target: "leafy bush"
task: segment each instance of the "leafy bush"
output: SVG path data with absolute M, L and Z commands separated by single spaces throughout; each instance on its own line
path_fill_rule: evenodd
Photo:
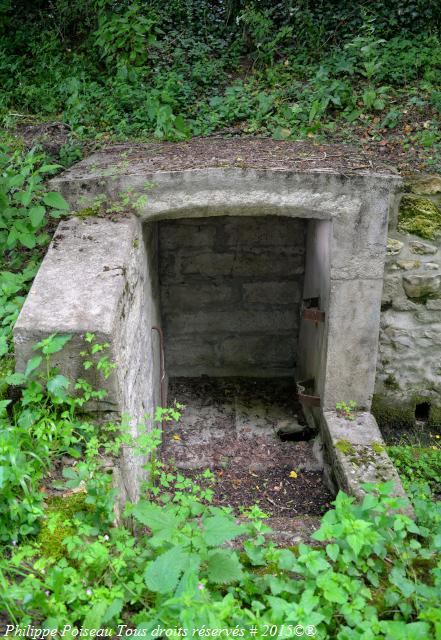
M 440 436 L 438 435 L 433 437 L 433 444 L 429 446 L 405 445 L 397 445 L 388 447 L 388 452 L 403 479 L 408 483 L 418 481 L 426 483 L 430 485 L 434 491 L 437 491 L 441 485 L 441 453 Z
M 0 52 L 0 82 L 4 90 L 0 98 L 0 114 L 9 126 L 25 112 L 65 120 L 79 137 L 138 137 L 177 140 L 240 124 L 243 131 L 282 138 L 326 135 L 339 130 L 342 137 L 351 139 L 351 122 L 369 131 L 397 129 L 402 123 L 402 111 L 418 111 L 406 103 L 403 87 L 411 87 L 421 98 L 421 112 L 437 114 L 436 92 L 441 82 L 441 46 L 439 40 L 440 13 L 436 3 L 409 2 L 388 4 L 387 11 L 381 3 L 358 4 L 322 2 L 221 2 L 202 0 L 162 2 L 158 0 L 114 3 L 103 0 L 93 2 L 57 0 L 50 3 L 50 12 L 43 1 L 28 9 L 4 10 L 8 25 Z M 425 135 L 424 145 L 434 148 L 438 139 Z M 377 113 L 381 114 L 381 123 L 376 122 Z M 387 111 L 389 102 L 397 105 Z
M 44 230 L 49 218 L 58 218 L 67 212 L 68 205 L 59 193 L 47 191 L 44 182 L 45 177 L 61 169 L 60 165 L 45 163 L 45 157 L 33 150 L 25 154 L 19 150 L 12 152 L 7 148 L 0 146 L 0 305 L 0 358 L 8 353 L 13 326 L 24 301 L 24 297 L 37 270 L 40 258 L 40 252 L 48 242 L 51 236 Z M 31 255 L 25 250 L 35 250 Z
M 15 481 L 10 474 L 14 464 L 3 457 L 5 499 L 2 514 L 2 541 L 10 541 L 20 519 L 21 545 L 5 546 L 0 565 L 0 593 L 10 619 L 23 626 L 31 623 L 50 628 L 78 627 L 91 628 L 109 627 L 122 635 L 135 628 L 153 638 L 157 628 L 209 629 L 236 628 L 247 638 L 254 627 L 260 635 L 276 624 L 283 635 L 295 636 L 297 624 L 321 637 L 343 640 L 355 638 L 436 638 L 441 624 L 438 604 L 440 587 L 441 505 L 433 502 L 429 490 L 418 486 L 414 494 L 416 521 L 399 511 L 408 505 L 402 499 L 390 497 L 391 485 L 366 486 L 367 494 L 361 505 L 341 492 L 337 497 L 334 508 L 323 517 L 319 530 L 312 536 L 318 546 L 300 544 L 297 548 L 279 549 L 266 540 L 265 514 L 255 507 L 238 520 L 229 509 L 211 506 L 212 492 L 177 474 L 163 470 L 153 455 L 147 467 L 151 474 L 142 499 L 135 505 L 127 505 L 126 524 L 114 526 L 112 481 L 102 464 L 103 457 L 117 454 L 121 446 L 134 446 L 142 456 L 154 453 L 161 439 L 158 428 L 134 441 L 125 427 L 109 423 L 98 431 L 77 419 L 84 400 L 96 393 L 79 380 L 80 398 L 69 395 L 70 383 L 49 365 L 50 356 L 61 348 L 68 338 L 52 336 L 36 346 L 39 354 L 28 363 L 22 399 L 14 409 L 14 450 L 19 464 Z M 66 451 L 77 461 L 63 469 L 66 504 L 49 501 L 46 510 L 39 487 L 50 456 Z M 104 345 L 97 345 L 92 334 L 86 335 L 85 367 L 96 366 L 107 375 L 110 371 Z M 158 410 L 157 421 L 180 418 L 175 410 Z M 36 539 L 32 537 L 41 522 L 44 528 Z M 67 495 L 79 489 L 78 498 Z M 24 463 L 30 477 L 23 477 Z

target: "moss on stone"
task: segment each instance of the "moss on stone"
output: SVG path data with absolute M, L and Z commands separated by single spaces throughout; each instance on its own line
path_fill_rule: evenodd
M 73 214 L 74 216 L 80 218 L 85 218 L 97 216 L 99 215 L 101 211 L 100 206 L 89 206 L 91 207 L 86 207 L 77 211 L 76 210 Z
M 417 404 L 429 403 L 430 407 L 429 416 L 427 422 L 427 428 L 437 430 L 441 429 L 441 406 L 435 405 L 430 397 L 415 394 L 411 396 L 406 404 L 399 404 L 384 397 L 379 395 L 374 395 L 372 403 L 371 411 L 381 428 L 385 426 L 394 429 L 411 429 L 415 427 L 415 412 Z
M 383 396 L 378 395 L 374 395 L 372 403 L 371 411 L 380 427 L 388 426 L 387 427 L 400 429 L 413 427 L 415 423 L 414 412 L 414 407 L 412 404 L 402 405 L 395 404 Z
M 432 405 L 430 410 L 429 417 L 427 424 L 428 428 L 431 428 L 435 430 L 441 430 L 441 406 L 434 406 Z
M 385 452 L 385 446 L 382 444 L 378 442 L 374 442 L 372 445 L 372 450 L 377 454 L 381 454 L 381 453 Z
M 393 390 L 397 390 L 401 389 L 396 378 L 393 374 L 389 374 L 385 379 L 384 381 L 384 385 L 389 389 Z
M 353 446 L 349 441 L 345 440 L 341 440 L 337 442 L 336 441 L 335 447 L 336 449 L 345 455 L 354 455 L 356 452 Z
M 415 197 L 404 195 L 401 200 L 399 211 L 397 230 L 413 234 L 426 239 L 432 239 L 441 234 L 441 211 L 430 199 Z
M 46 518 L 43 523 L 38 537 L 38 541 L 41 546 L 41 552 L 46 557 L 50 557 L 57 560 L 63 557 L 65 553 L 63 542 L 65 538 L 75 533 L 75 528 L 73 522 L 74 516 L 79 512 L 92 509 L 84 502 L 88 494 L 82 493 L 76 493 L 65 497 L 51 497 L 47 499 Z

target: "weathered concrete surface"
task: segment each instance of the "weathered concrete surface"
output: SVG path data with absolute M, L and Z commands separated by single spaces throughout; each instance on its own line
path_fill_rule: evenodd
M 296 367 L 300 303 L 303 287 L 305 240 L 305 220 L 268 216 L 255 218 L 215 217 L 159 222 L 159 271 L 163 327 L 166 337 L 166 366 L 169 376 L 235 376 L 268 377 L 293 375 Z
M 353 420 L 338 416 L 335 411 L 325 411 L 322 416 L 322 431 L 326 448 L 331 464 L 333 475 L 337 483 L 338 488 L 360 499 L 364 498 L 365 492 L 361 487 L 361 483 L 380 483 L 392 481 L 393 485 L 392 495 L 408 499 L 397 472 L 386 452 L 384 442 L 377 424 L 372 414 L 366 412 L 354 414 Z M 411 508 L 409 503 L 409 513 Z
M 375 365 L 378 341 L 378 312 L 384 264 L 388 212 L 391 196 L 401 179 L 388 173 L 341 174 L 327 170 L 315 170 L 310 172 L 281 169 L 222 167 L 210 167 L 210 163 L 202 168 L 171 171 L 152 171 L 148 147 L 139 149 L 135 160 L 128 161 L 124 153 L 112 152 L 94 155 L 54 180 L 51 186 L 60 190 L 75 209 L 93 203 L 95 198 L 103 193 L 110 203 L 119 200 L 121 192 L 130 190 L 139 218 L 149 220 L 227 215 L 244 216 L 278 215 L 328 221 L 330 233 L 327 237 L 328 249 L 328 282 L 324 285 L 322 298 L 326 298 L 324 290 L 329 289 L 330 294 L 324 302 L 327 316 L 319 358 L 314 359 L 317 366 L 313 372 L 322 395 L 322 406 L 331 410 L 339 399 L 354 399 L 360 407 L 370 408 L 373 393 Z M 219 269 L 211 260 L 212 256 L 201 253 L 196 264 L 189 262 L 183 265 L 184 272 Z M 342 343 L 351 354 L 361 348 L 366 360 L 362 368 L 363 375 L 357 373 L 359 362 L 352 358 L 351 366 L 347 367 L 345 350 Z M 356 323 L 345 322 L 344 342 L 340 343 L 343 332 L 338 333 L 344 314 L 355 317 Z M 345 300 L 346 310 L 341 309 L 341 294 L 338 302 L 333 301 L 345 287 L 352 298 Z M 359 336 L 360 324 L 364 312 L 369 317 L 368 330 Z M 145 182 L 152 183 L 147 202 L 138 201 L 139 194 L 145 193 Z M 366 291 L 370 294 L 366 304 L 358 296 Z M 336 332 L 334 343 L 331 336 L 334 328 Z M 365 283 L 352 286 L 353 281 Z M 202 319 L 195 317 L 199 327 Z
M 150 417 L 159 403 L 158 384 L 159 359 L 157 345 L 152 343 L 150 327 L 158 322 L 156 269 L 151 266 L 155 259 L 153 229 L 146 230 L 144 240 L 142 226 L 134 216 L 114 222 L 95 218 L 83 220 L 75 218 L 61 222 L 31 289 L 14 328 L 15 351 L 18 371 L 24 370 L 28 359 L 34 355 L 32 347 L 37 341 L 54 333 L 70 334 L 72 338 L 60 353 L 55 354 L 53 364 L 72 380 L 84 377 L 96 389 L 105 389 L 108 395 L 102 400 L 90 402 L 87 408 L 92 411 L 125 413 L 130 416 L 132 432 L 135 437 L 143 429 L 152 427 Z M 98 375 L 95 368 L 84 370 L 81 353 L 85 348 L 84 335 L 87 331 L 93 333 L 99 343 L 109 343 L 109 359 L 118 365 L 107 380 Z M 140 458 L 134 458 L 131 447 L 125 447 L 120 466 L 120 476 L 125 496 L 133 500 L 137 498 L 142 471 Z M 146 246 L 151 247 L 148 256 Z
M 301 319 L 298 371 L 315 379 L 315 392 L 321 396 L 321 410 L 333 410 L 337 401 L 354 400 L 360 408 L 370 409 L 374 385 L 382 283 L 387 234 L 388 208 L 400 179 L 386 172 L 342 172 L 319 169 L 297 171 L 295 159 L 290 167 L 255 167 L 211 167 L 209 162 L 197 169 L 154 170 L 148 146 L 140 148 L 135 159 L 128 161 L 125 153 L 99 152 L 52 181 L 52 188 L 61 191 L 75 211 L 104 199 L 99 218 L 62 222 L 53 244 L 34 283 L 15 330 L 18 366 L 23 368 L 34 340 L 57 331 L 75 333 L 63 362 L 63 371 L 74 378 L 81 371 L 81 334 L 90 330 L 111 344 L 111 353 L 119 368 L 107 383 L 108 395 L 103 409 L 129 412 L 136 420 L 156 403 L 154 375 L 157 346 L 153 347 L 150 328 L 159 322 L 155 223 L 159 220 L 213 216 L 281 216 L 308 219 L 307 258 L 303 298 L 316 297 L 327 318 L 319 328 Z M 172 258 L 162 271 L 170 279 L 179 274 L 194 278 L 202 274 L 215 278 L 227 268 L 233 276 L 257 276 L 278 282 L 271 295 L 281 300 L 280 280 L 295 279 L 303 273 L 303 256 L 292 254 L 288 267 L 275 259 L 270 266 L 258 254 L 251 260 L 230 259 L 206 250 L 215 233 L 207 223 L 204 233 L 190 241 L 192 256 L 183 256 L 177 272 Z M 185 302 L 178 317 L 170 316 L 169 331 L 177 333 L 168 346 L 169 353 L 182 354 L 184 349 L 191 349 L 192 337 L 179 333 L 186 321 L 191 322 L 192 331 L 202 330 L 210 322 L 238 334 L 250 323 L 248 309 L 231 309 L 208 318 L 209 310 L 188 314 Z M 295 337 L 299 328 L 291 313 L 274 307 L 272 311 L 261 310 L 252 324 L 262 335 L 285 329 Z M 248 241 L 246 225 L 236 236 L 228 219 L 223 225 L 227 254 Z M 122 192 L 130 201 L 137 216 L 113 222 L 116 210 L 121 210 Z M 208 349 L 215 358 L 217 345 L 208 342 L 193 353 L 194 362 L 203 361 Z M 180 234 L 164 238 L 165 251 L 179 253 Z M 240 345 L 233 334 L 224 346 L 224 353 L 231 355 L 232 363 Z M 250 285 L 243 293 L 243 304 L 254 304 L 260 293 Z M 233 293 L 220 281 L 219 299 L 226 303 Z M 274 223 L 274 246 L 283 239 Z M 135 469 L 132 495 L 136 495 L 139 479 Z M 141 238 L 141 221 L 146 222 L 145 239 Z M 173 291 L 163 297 L 168 305 L 173 299 Z M 248 343 L 247 350 L 259 349 L 258 343 Z M 146 182 L 150 182 L 147 203 L 144 198 Z M 185 290 L 175 291 L 179 299 L 185 298 Z M 279 358 L 275 343 L 270 350 Z

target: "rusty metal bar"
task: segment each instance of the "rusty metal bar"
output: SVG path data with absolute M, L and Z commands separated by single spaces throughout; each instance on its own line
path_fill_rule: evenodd
M 305 406 L 314 406 L 319 407 L 321 403 L 320 397 L 307 392 L 306 391 L 314 388 L 315 383 L 314 379 L 310 379 L 305 381 L 301 381 L 296 383 L 298 395 L 298 399 L 301 404 Z
M 164 335 L 161 327 L 156 326 L 152 326 L 151 330 L 157 332 L 159 336 L 160 356 L 160 395 L 161 407 L 165 408 L 165 386 L 166 375 L 165 366 L 164 343 Z M 162 427 L 164 427 L 164 421 L 162 421 Z
M 303 318 L 307 320 L 311 320 L 315 322 L 316 323 L 325 321 L 325 312 L 317 308 L 304 308 L 302 314 Z

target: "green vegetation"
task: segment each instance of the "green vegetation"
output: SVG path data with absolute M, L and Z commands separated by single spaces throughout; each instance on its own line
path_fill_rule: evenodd
M 388 447 L 387 450 L 402 478 L 407 484 L 416 481 L 427 483 L 435 491 L 439 491 L 441 484 L 441 437 L 438 433 L 434 435 L 430 434 L 432 443 L 429 445 L 424 445 L 420 442 L 416 442 L 410 445 L 408 441 L 404 441 L 400 444 Z
M 3 89 L 0 101 L 0 115 L 5 127 L 22 133 L 28 123 L 55 120 L 67 124 L 69 134 L 59 148 L 58 158 L 66 167 L 76 161 L 91 138 L 102 143 L 110 139 L 149 138 L 177 140 L 222 130 L 292 139 L 342 140 L 366 144 L 381 142 L 413 154 L 416 148 L 423 153 L 426 167 L 439 167 L 437 156 L 441 141 L 438 124 L 441 107 L 441 46 L 439 38 L 441 9 L 435 0 L 382 3 L 315 2 L 219 0 L 128 1 L 80 0 L 26 3 L 4 0 L 0 6 L 0 83 Z
M 14 407 L 14 421 L 28 423 L 27 442 L 17 451 L 33 462 L 32 483 L 12 485 L 10 474 L 15 462 L 2 458 L 7 500 L 13 488 L 16 505 L 33 505 L 33 509 L 5 509 L 6 501 L 2 502 L 3 550 L 0 562 L 0 598 L 10 620 L 19 625 L 36 624 L 51 629 L 70 625 L 87 628 L 109 628 L 129 638 L 133 629 L 144 630 L 149 638 L 156 628 L 219 628 L 243 628 L 243 637 L 252 637 L 248 629 L 256 626 L 262 635 L 268 625 L 285 625 L 288 631 L 298 625 L 314 625 L 319 638 L 436 638 L 440 621 L 438 601 L 441 587 L 439 565 L 441 505 L 433 501 L 429 488 L 418 485 L 411 489 L 417 521 L 399 512 L 407 503 L 390 496 L 391 485 L 365 486 L 367 494 L 361 505 L 341 492 L 313 538 L 318 546 L 299 545 L 295 550 L 277 548 L 264 537 L 270 530 L 265 523 L 265 515 L 255 506 L 238 521 L 230 509 L 211 506 L 213 492 L 178 474 L 164 470 L 153 455 L 147 467 L 151 473 L 140 501 L 126 508 L 126 524 L 114 525 L 112 481 L 102 462 L 110 455 L 117 455 L 121 446 L 134 445 L 140 455 L 154 454 L 160 440 L 159 428 L 135 441 L 118 424 L 103 425 L 99 430 L 80 420 L 80 411 L 86 399 L 100 394 L 79 380 L 75 386 L 80 396 L 69 395 L 69 382 L 50 366 L 50 356 L 62 348 L 68 337 L 54 336 L 37 345 L 36 354 L 27 367 L 21 399 Z M 45 497 L 41 482 L 47 467 L 41 454 L 59 457 L 66 450 L 72 462 L 63 466 L 63 498 Z M 85 365 L 108 375 L 111 365 L 105 356 L 106 346 L 97 343 L 92 334 L 86 335 Z M 157 411 L 157 421 L 180 419 L 176 409 Z M 223 545 L 243 536 L 241 553 Z M 7 430 L 9 417 L 2 416 L 2 435 Z
M 342 401 L 336 403 L 336 410 L 338 415 L 345 418 L 349 420 L 354 420 L 356 416 L 354 412 L 357 410 L 357 405 L 355 401 L 349 400 L 348 402 Z
M 13 373 L 12 329 L 58 218 L 68 214 L 68 203 L 44 184 L 49 177 L 80 159 L 87 150 L 113 140 L 181 140 L 218 131 L 327 142 L 343 141 L 395 150 L 428 169 L 439 170 L 441 95 L 441 11 L 438 1 L 347 2 L 207 0 L 116 0 L 39 0 L 32 2 L 0 0 L 0 120 L 0 350 L 0 609 L 12 623 L 21 625 L 102 627 L 144 630 L 148 638 L 156 628 L 229 628 L 265 630 L 265 625 L 284 625 L 292 638 L 295 625 L 315 625 L 318 637 L 345 640 L 429 640 L 441 637 L 440 590 L 441 506 L 434 495 L 441 481 L 439 437 L 429 447 L 402 445 L 387 448 L 411 494 L 416 521 L 399 511 L 407 505 L 390 495 L 389 485 L 369 486 L 362 505 L 340 492 L 314 537 L 315 546 L 301 544 L 294 549 L 279 549 L 265 539 L 265 515 L 255 506 L 238 522 L 229 510 L 212 506 L 213 491 L 163 469 L 155 454 L 161 438 L 159 428 L 133 442 L 122 424 L 95 425 L 84 413 L 86 401 L 106 395 L 83 380 L 69 381 L 52 365 L 51 358 L 69 341 L 69 336 L 52 336 L 38 343 L 24 374 Z M 106 464 L 129 444 L 142 456 L 150 455 L 149 478 L 139 504 L 127 506 L 123 523 L 115 525 L 115 492 Z M 84 367 L 106 378 L 113 370 L 105 344 L 97 344 L 94 334 L 85 334 Z M 104 196 L 74 215 L 117 215 L 128 207 L 144 207 L 145 199 L 126 192 L 106 208 Z M 414 405 L 395 411 L 377 402 L 373 412 L 388 424 L 414 425 Z M 400 221 L 413 233 L 437 234 L 438 215 L 429 206 L 429 216 L 418 222 L 413 214 Z M 176 408 L 157 411 L 156 421 L 180 419 Z M 351 420 L 356 406 L 343 401 L 335 409 Z M 431 407 L 428 428 L 441 425 L 439 410 Z M 361 457 L 345 440 L 336 445 L 344 454 Z M 241 551 L 224 546 L 241 537 Z M 383 453 L 382 446 L 374 444 L 369 455 Z M 394 390 L 396 382 L 391 375 L 385 384 Z
M 339 440 L 335 445 L 336 449 L 338 450 L 345 455 L 354 455 L 356 452 L 354 447 L 349 441 L 345 440 Z

